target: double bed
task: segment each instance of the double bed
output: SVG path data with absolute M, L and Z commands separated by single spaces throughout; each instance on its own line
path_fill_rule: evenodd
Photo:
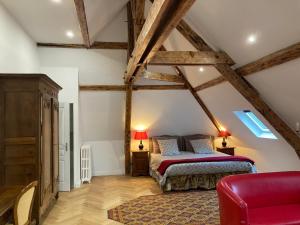
M 156 180 L 163 191 L 197 189 L 201 188 L 206 189 L 214 189 L 218 180 L 225 176 L 235 174 L 252 173 L 257 172 L 253 161 L 245 157 L 232 156 L 219 152 L 213 151 L 208 154 L 195 153 L 190 141 L 200 139 L 209 139 L 213 147 L 214 140 L 212 136 L 198 134 L 200 135 L 183 136 L 185 137 L 175 136 L 164 136 L 154 137 L 150 139 L 150 175 Z M 159 140 L 163 140 L 166 139 L 176 139 L 178 144 L 179 153 L 175 155 L 164 155 L 159 152 L 157 142 Z

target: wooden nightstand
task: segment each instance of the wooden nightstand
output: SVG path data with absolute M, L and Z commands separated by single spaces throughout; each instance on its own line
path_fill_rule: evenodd
M 230 155 L 234 156 L 234 153 L 235 147 L 217 147 L 217 151 L 220 152 Z
M 149 174 L 149 151 L 143 150 L 144 151 L 135 150 L 137 151 L 132 151 L 131 164 L 132 162 L 132 176 L 148 176 Z

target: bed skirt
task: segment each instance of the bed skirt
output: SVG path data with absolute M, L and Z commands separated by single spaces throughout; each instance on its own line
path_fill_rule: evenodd
M 219 180 L 224 177 L 230 175 L 248 173 L 244 171 L 242 172 L 235 171 L 237 172 L 232 172 L 213 174 L 205 174 L 187 175 L 168 177 L 167 177 L 165 185 L 160 188 L 164 191 L 179 191 L 197 189 L 208 189 L 206 190 L 215 189 L 216 185 Z

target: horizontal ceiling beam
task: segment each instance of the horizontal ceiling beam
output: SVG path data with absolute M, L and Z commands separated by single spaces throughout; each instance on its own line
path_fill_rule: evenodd
M 126 42 L 101 42 L 97 41 L 87 49 L 113 49 L 126 50 L 128 46 L 128 43 Z M 54 43 L 37 43 L 37 46 L 40 47 L 44 47 L 61 48 L 88 48 L 83 44 L 72 44 Z
M 81 85 L 80 87 L 80 91 L 126 91 L 126 85 Z M 184 85 L 133 85 L 133 89 L 134 91 L 143 90 L 185 90 L 188 88 Z
M 131 81 L 140 64 L 144 64 L 152 58 L 159 49 L 170 33 L 173 29 L 178 23 L 195 1 L 196 0 L 187 0 L 183 1 L 173 0 L 156 0 L 152 5 L 148 13 L 148 15 L 141 32 L 137 40 L 131 57 L 128 63 L 125 75 L 125 82 Z
M 89 48 L 90 48 L 91 45 L 89 35 L 87 20 L 86 15 L 85 9 L 84 0 L 74 0 L 75 5 L 78 19 L 81 30 L 82 36 L 84 42 L 86 47 Z
M 91 49 L 122 49 L 126 50 L 128 47 L 128 43 L 126 42 L 103 42 L 97 41 L 92 44 Z
M 227 55 L 227 54 L 221 52 L 217 53 L 212 51 L 160 51 L 155 54 L 155 55 L 148 64 L 153 65 L 208 65 L 223 64 L 227 64 L 231 65 L 235 62 L 231 61 Z
M 180 83 L 184 83 L 184 82 L 183 78 L 177 75 L 175 75 L 163 73 L 153 72 L 144 70 L 142 74 L 142 77 L 146 79 L 162 81 L 171 82 Z
M 236 69 L 235 72 L 241 76 L 247 76 L 260 71 L 279 65 L 298 58 L 300 57 L 300 42 L 297 43 L 288 47 L 275 52 L 252 62 Z M 211 80 L 196 87 L 195 88 L 196 91 L 200 91 L 205 89 L 227 81 L 224 77 L 225 76 L 221 76 L 219 77 Z

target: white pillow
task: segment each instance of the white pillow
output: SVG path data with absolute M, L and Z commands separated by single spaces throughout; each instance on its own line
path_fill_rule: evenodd
M 211 140 L 212 139 L 197 139 L 195 140 L 190 140 L 190 142 L 193 148 L 195 153 L 200 154 L 212 154 L 213 152 L 213 146 Z
M 177 139 L 171 139 L 159 140 L 159 139 L 157 140 L 161 153 L 162 156 L 166 156 L 179 155 L 180 153 L 178 148 Z

